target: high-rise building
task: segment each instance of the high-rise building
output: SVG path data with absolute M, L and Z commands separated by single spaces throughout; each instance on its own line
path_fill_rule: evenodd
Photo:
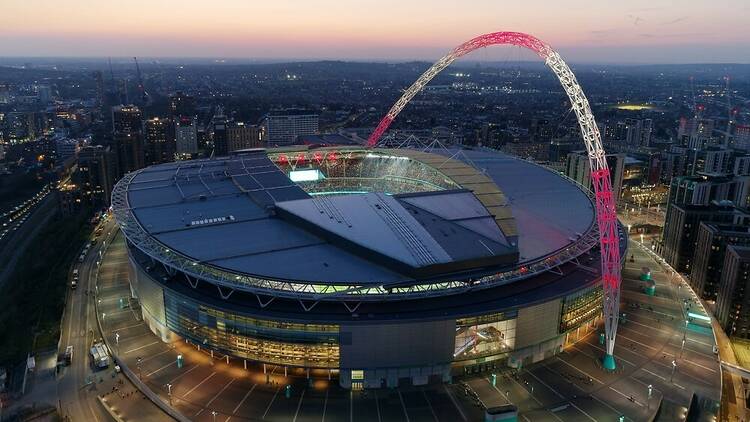
M 52 100 L 52 88 L 48 85 L 38 85 L 37 88 L 37 95 L 40 103 L 45 104 L 49 104 Z
M 112 191 L 118 173 L 117 166 L 118 164 L 116 154 L 108 147 L 98 145 L 94 146 L 86 146 L 79 151 L 77 169 L 73 176 L 73 179 L 76 185 L 80 186 L 82 197 L 93 205 L 104 206 L 109 205 Z
M 310 111 L 289 109 L 281 111 L 274 111 L 268 114 L 263 120 L 264 132 L 266 137 L 265 142 L 268 146 L 281 146 L 290 145 L 296 143 L 298 135 L 312 135 L 317 133 L 319 128 L 319 115 Z
M 668 200 L 670 205 L 708 205 L 715 201 L 730 201 L 738 207 L 747 207 L 748 195 L 750 188 L 750 176 L 736 176 L 720 175 L 700 174 L 695 176 L 688 176 L 674 177 L 671 183 Z
M 736 125 L 734 129 L 734 137 L 733 135 L 734 142 L 733 147 L 744 151 L 750 151 L 750 125 Z
M 94 71 L 92 75 L 95 81 L 96 86 L 96 90 L 97 106 L 102 107 L 105 101 L 105 89 L 103 75 L 102 71 L 96 70 L 98 71 Z
M 119 105 L 112 108 L 113 133 L 142 133 L 143 129 L 142 114 L 138 107 L 134 105 Z
M 691 148 L 700 149 L 712 144 L 712 137 L 715 127 L 715 123 L 714 119 L 696 118 L 698 117 L 690 119 L 681 118 L 678 130 L 678 140 L 681 145 Z
M 647 147 L 651 146 L 651 142 L 653 129 L 653 123 L 652 119 L 644 119 L 639 121 L 640 126 L 639 130 L 640 140 L 640 146 Z
M 700 172 L 712 174 L 724 174 L 728 172 L 729 164 L 733 154 L 731 150 L 717 147 L 708 147 L 695 154 L 695 161 L 693 174 Z
M 227 136 L 227 120 L 222 107 L 218 107 L 216 112 L 212 120 L 212 134 L 214 150 L 214 156 L 227 156 L 229 153 L 229 148 Z
M 720 324 L 729 335 L 744 338 L 750 338 L 750 248 L 742 246 L 731 245 L 726 248 L 726 252 L 723 264 L 715 314 Z
M 743 246 L 750 246 L 750 227 L 744 226 L 723 225 L 701 222 L 698 227 L 696 246 L 694 253 L 693 266 L 689 280 L 691 285 L 698 296 L 707 300 L 716 300 L 718 292 L 726 250 L 728 245 Z
M 229 154 L 234 151 L 245 149 L 261 147 L 262 143 L 260 138 L 261 132 L 259 126 L 255 125 L 249 125 L 242 122 L 233 122 L 228 124 L 226 130 L 226 136 Z
M 732 174 L 738 176 L 745 176 L 750 175 L 750 155 L 742 154 L 735 154 L 733 161 L 732 170 Z
M 113 107 L 112 111 L 113 133 L 113 141 L 115 145 L 118 158 L 119 168 L 120 175 L 145 167 L 145 157 L 142 115 L 140 110 L 137 106 L 131 105 L 121 105 Z
M 195 120 L 193 117 L 185 116 L 180 116 L 176 122 L 176 151 L 178 155 L 186 156 L 187 155 L 197 154 L 198 150 L 197 129 Z
M 11 99 L 10 85 L 6 84 L 0 83 L 0 104 L 6 104 L 10 103 Z
M 79 145 L 78 141 L 72 139 L 64 138 L 56 138 L 55 141 L 55 150 L 58 163 L 62 163 L 70 158 L 75 157 L 79 149 Z
M 694 253 L 697 246 L 697 232 L 701 222 L 729 225 L 742 225 L 750 221 L 750 214 L 736 207 L 730 201 L 715 201 L 708 205 L 684 205 L 669 201 L 667 208 L 661 244 L 661 254 L 668 263 L 679 272 L 692 272 Z
M 180 91 L 178 91 L 169 97 L 169 107 L 171 116 L 175 117 L 184 116 L 193 116 L 195 113 L 195 101 L 194 97 L 187 95 Z
M 577 151 L 568 154 L 566 164 L 565 175 L 591 190 L 593 189 L 591 178 L 591 171 L 587 151 Z M 610 180 L 613 194 L 618 201 L 620 199 L 624 175 L 625 160 L 626 155 L 621 153 L 619 154 L 608 154 L 606 157 L 610 173 Z
M 644 119 L 642 120 L 627 118 L 622 125 L 615 126 L 614 139 L 624 139 L 626 144 L 631 147 L 646 147 L 650 146 L 653 127 L 653 123 L 651 119 Z
M 176 145 L 174 127 L 172 120 L 156 117 L 145 121 L 146 143 L 146 148 L 145 153 L 147 166 L 149 165 L 173 161 L 176 150 Z

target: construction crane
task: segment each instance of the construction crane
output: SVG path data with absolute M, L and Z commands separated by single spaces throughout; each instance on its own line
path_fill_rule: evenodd
M 690 86 L 692 98 L 692 107 L 694 115 L 694 119 L 698 119 L 702 116 L 702 112 L 705 106 L 696 104 L 696 98 L 694 86 L 694 77 L 690 75 L 689 81 L 690 79 Z
M 150 95 L 146 91 L 143 82 L 142 76 L 137 58 L 138 57 L 133 57 L 135 64 L 137 73 L 138 81 L 138 90 L 140 94 L 140 98 L 143 105 L 150 105 L 151 101 Z
M 726 85 L 725 90 L 725 97 L 727 105 L 728 113 L 728 118 L 724 145 L 728 147 L 730 146 L 731 136 L 732 127 L 734 114 L 736 113 L 736 110 L 733 110 L 731 101 L 730 80 L 730 76 L 725 76 Z

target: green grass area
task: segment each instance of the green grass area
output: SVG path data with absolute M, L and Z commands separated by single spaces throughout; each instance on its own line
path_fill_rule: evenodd
M 90 232 L 91 228 L 87 225 L 88 213 L 82 213 L 76 216 L 53 220 L 42 230 L 22 257 L 0 293 L 0 362 L 0 366 L 7 363 L 14 363 L 24 358 L 30 350 L 46 350 L 57 346 L 59 335 L 60 321 L 66 296 L 68 270 Z
M 739 365 L 745 368 L 750 368 L 750 340 L 748 340 L 732 337 L 731 340 L 731 344 L 733 349 Z

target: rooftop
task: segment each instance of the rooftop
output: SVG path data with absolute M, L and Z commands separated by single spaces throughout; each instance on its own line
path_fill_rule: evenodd
M 327 161 L 331 150 L 323 150 L 323 160 L 316 163 L 316 150 L 302 151 L 306 158 L 300 163 L 297 149 L 281 162 L 281 152 L 252 151 L 231 157 L 164 164 L 143 169 L 124 181 L 128 208 L 140 227 L 168 253 L 178 253 L 199 265 L 241 275 L 280 280 L 298 280 L 329 285 L 349 283 L 396 285 L 439 277 L 464 278 L 479 277 L 507 269 L 519 268 L 572 245 L 594 227 L 594 208 L 588 196 L 579 187 L 550 170 L 494 151 L 443 151 L 444 156 L 409 150 L 365 150 L 359 149 L 337 149 L 332 161 Z M 326 192 L 319 192 L 302 182 L 292 182 L 288 174 L 301 169 L 315 169 L 325 175 Z M 374 177 L 371 169 L 389 168 L 387 174 Z M 347 192 L 331 191 L 331 186 L 345 186 Z M 395 167 L 395 161 L 421 164 Z M 352 183 L 358 183 L 362 191 L 351 192 Z M 359 171 L 355 178 L 342 173 Z M 445 180 L 413 180 L 427 177 Z

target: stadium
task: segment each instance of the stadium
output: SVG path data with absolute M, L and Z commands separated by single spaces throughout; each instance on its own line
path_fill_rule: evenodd
M 116 184 L 111 203 L 128 246 L 131 289 L 151 330 L 166 342 L 182 340 L 244 361 L 329 372 L 338 376 L 341 386 L 355 389 L 449 381 L 455 376 L 524 365 L 551 357 L 601 325 L 603 298 L 599 236 L 593 193 L 550 169 L 488 149 L 441 149 L 427 150 L 354 147 L 326 148 L 292 147 L 238 151 L 230 156 L 157 165 L 128 174 Z M 620 230 L 618 249 L 623 257 L 627 241 Z

